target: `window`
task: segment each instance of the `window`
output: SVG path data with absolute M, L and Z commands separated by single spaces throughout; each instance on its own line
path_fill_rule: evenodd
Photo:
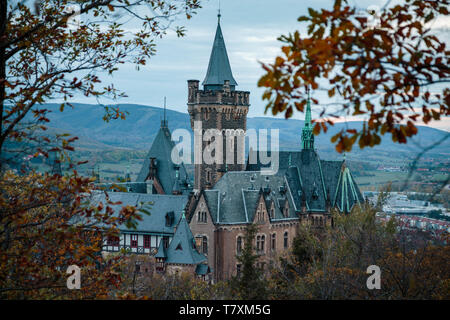
M 265 235 L 258 235 L 256 239 L 257 245 L 257 252 L 260 253 L 264 253 L 265 239 Z
M 276 233 L 273 233 L 271 236 L 271 247 L 272 251 L 276 251 Z
M 287 230 L 284 234 L 284 247 L 285 249 L 288 248 L 288 234 Z
M 236 246 L 236 250 L 237 254 L 240 254 L 242 251 L 242 238 L 243 237 L 239 236 L 237 238 Z
M 134 234 L 132 234 L 131 237 L 131 247 L 133 248 L 137 248 L 138 244 L 138 235 Z
M 260 204 L 259 209 L 257 212 L 257 222 L 264 222 L 264 215 L 263 206 L 264 205 Z
M 203 254 L 207 254 L 208 252 L 208 244 L 207 237 L 205 236 L 203 236 L 202 246 L 202 250 Z
M 239 278 L 241 275 L 241 264 L 237 264 L 236 267 L 236 276 Z
M 169 246 L 169 238 L 166 236 L 164 236 L 163 239 L 162 238 L 164 248 L 166 248 L 166 250 Z
M 107 241 L 107 245 L 112 246 L 119 246 L 119 241 L 120 243 L 119 237 L 113 236 L 108 236 Z
M 149 235 L 144 235 L 144 248 L 150 248 L 151 246 L 151 236 Z
M 181 250 L 182 251 L 183 250 L 182 247 L 181 243 L 179 243 L 176 248 L 175 250 Z
M 211 182 L 211 170 L 207 170 L 206 173 L 206 182 Z
M 206 223 L 207 221 L 207 213 L 204 211 L 199 211 L 197 214 L 198 220 L 197 218 L 198 222 Z

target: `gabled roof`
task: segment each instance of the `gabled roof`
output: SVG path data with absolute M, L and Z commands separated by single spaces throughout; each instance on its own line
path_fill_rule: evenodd
M 184 214 L 183 214 L 179 222 L 177 227 L 173 238 L 166 252 L 167 258 L 166 262 L 176 264 L 188 264 L 195 265 L 207 260 L 205 256 L 199 253 L 195 247 L 195 241 Z
M 204 191 L 209 210 L 214 220 L 214 223 L 223 225 L 230 224 L 252 223 L 261 194 L 267 203 L 277 202 L 279 198 L 289 202 L 289 214 L 288 219 L 297 218 L 291 196 L 289 191 L 286 187 L 286 182 L 283 175 L 276 175 L 270 176 L 264 175 L 259 172 L 237 171 L 229 171 L 216 183 L 213 189 Z M 276 205 L 274 219 L 286 219 L 278 206 Z M 263 190 L 270 190 L 268 194 Z
M 207 90 L 209 86 L 222 86 L 225 80 L 228 80 L 230 85 L 233 89 L 237 84 L 232 74 L 231 67 L 229 61 L 225 44 L 221 29 L 220 21 L 217 26 L 216 33 L 210 58 L 207 73 L 205 78 L 202 84 L 203 84 Z
M 171 226 L 166 225 L 166 213 L 174 211 L 174 222 L 178 221 L 180 218 L 182 210 L 184 209 L 188 200 L 188 195 L 166 195 L 148 194 L 121 192 L 108 192 L 109 199 L 113 202 L 121 202 L 121 205 L 113 205 L 111 206 L 114 211 L 113 215 L 118 215 L 122 207 L 127 205 L 136 206 L 144 204 L 146 210 L 150 211 L 150 215 L 141 214 L 142 220 L 138 222 L 136 229 L 130 229 L 123 225 L 119 226 L 119 230 L 124 232 L 153 233 L 172 235 L 174 232 L 175 223 Z M 90 201 L 91 205 L 96 205 L 101 201 L 105 206 L 106 200 L 106 196 L 104 192 L 100 192 L 93 195 Z
M 150 158 L 154 157 L 156 160 L 157 174 L 159 182 L 164 190 L 165 194 L 171 194 L 175 185 L 179 185 L 178 187 L 183 194 L 186 194 L 190 191 L 187 185 L 190 182 L 185 168 L 183 164 L 179 165 L 175 165 L 172 161 L 171 154 L 175 144 L 171 139 L 171 131 L 165 126 L 161 126 L 160 130 L 155 138 L 142 166 L 141 170 L 136 180 L 138 182 L 145 182 L 149 172 Z M 179 181 L 177 181 L 176 174 L 176 167 L 179 166 Z

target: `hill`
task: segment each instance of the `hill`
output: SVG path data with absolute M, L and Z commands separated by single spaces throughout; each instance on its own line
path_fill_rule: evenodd
M 101 150 L 123 148 L 137 150 L 148 150 L 159 128 L 163 112 L 161 108 L 149 106 L 129 104 L 119 105 L 121 110 L 128 113 L 127 120 L 114 120 L 107 122 L 101 120 L 105 110 L 100 106 L 74 103 L 75 108 L 66 107 L 63 112 L 59 112 L 59 104 L 48 104 L 41 106 L 52 111 L 49 115 L 50 122 L 48 125 L 53 131 L 70 133 L 79 137 L 78 148 L 88 150 Z M 404 160 L 413 158 L 421 149 L 430 145 L 448 133 L 431 127 L 420 126 L 418 135 L 409 144 L 400 144 L 392 142 L 388 134 L 383 140 L 382 144 L 373 148 L 368 148 L 361 150 L 356 146 L 348 156 L 353 159 L 362 159 L 368 161 L 380 161 L 384 159 L 397 160 Z M 300 134 L 304 122 L 300 120 L 289 120 L 264 117 L 249 117 L 247 123 L 248 129 L 280 129 L 280 150 L 287 150 L 300 149 Z M 334 151 L 334 147 L 330 142 L 330 137 L 343 128 L 361 128 L 362 122 L 356 122 L 337 123 L 324 134 L 317 135 L 315 145 L 323 159 L 338 159 L 343 157 Z M 166 110 L 170 129 L 182 128 L 191 131 L 188 114 L 170 110 Z M 450 139 L 426 153 L 431 157 L 448 157 L 450 150 Z

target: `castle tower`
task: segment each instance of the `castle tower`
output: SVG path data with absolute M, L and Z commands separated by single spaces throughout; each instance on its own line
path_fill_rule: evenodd
M 211 164 L 206 164 L 202 156 L 201 163 L 195 164 L 195 182 L 194 189 L 198 190 L 209 189 L 221 178 L 226 171 L 240 171 L 245 169 L 243 140 L 246 127 L 246 117 L 248 112 L 250 91 L 236 91 L 237 82 L 233 77 L 220 24 L 220 13 L 216 32 L 206 76 L 202 84 L 204 89 L 200 89 L 198 80 L 188 80 L 188 110 L 191 121 L 191 127 L 195 130 L 195 123 L 201 123 L 202 133 L 209 129 L 219 129 L 222 134 L 223 157 Z M 201 156 L 207 146 L 215 140 L 201 141 Z M 195 146 L 195 152 L 199 152 L 200 143 Z M 233 155 L 227 154 L 227 146 L 229 151 L 234 150 Z M 241 139 L 237 138 L 241 134 Z

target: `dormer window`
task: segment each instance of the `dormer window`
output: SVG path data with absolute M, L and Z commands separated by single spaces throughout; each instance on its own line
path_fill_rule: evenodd
M 182 247 L 181 243 L 179 243 L 176 248 L 175 250 L 183 250 Z
M 167 227 L 171 227 L 173 225 L 174 219 L 174 213 L 173 211 L 171 212 L 167 212 L 165 218 L 165 226 Z

